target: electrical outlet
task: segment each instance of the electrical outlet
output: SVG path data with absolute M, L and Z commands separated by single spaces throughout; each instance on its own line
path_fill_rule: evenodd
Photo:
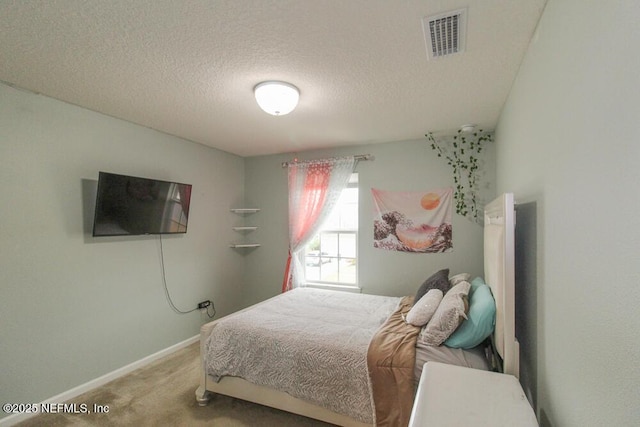
M 201 301 L 203 302 L 198 303 L 198 309 L 205 309 L 211 305 L 211 301 L 207 300 L 205 301 Z

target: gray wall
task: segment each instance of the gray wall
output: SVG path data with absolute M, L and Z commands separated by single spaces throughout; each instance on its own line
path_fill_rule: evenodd
M 523 383 L 535 402 L 542 426 L 628 426 L 640 424 L 640 332 L 637 304 L 640 299 L 640 199 L 636 185 L 640 180 L 640 131 L 638 127 L 640 108 L 640 57 L 637 53 L 640 37 L 637 23 L 640 18 L 640 3 L 634 0 L 611 2 L 572 0 L 549 0 L 503 112 L 497 130 L 497 186 L 499 191 L 514 191 L 520 206 L 517 237 L 519 251 L 517 273 L 522 290 L 519 311 L 527 326 L 521 327 Z
M 189 183 L 193 185 L 189 232 L 185 235 L 163 238 L 167 282 L 175 304 L 183 310 L 194 308 L 200 300 L 213 299 L 221 316 L 242 306 L 242 274 L 245 258 L 227 247 L 233 236 L 231 227 L 237 219 L 228 209 L 243 202 L 244 194 L 244 159 L 51 99 L 0 85 L 0 337 L 0 402 L 28 403 L 42 401 L 198 334 L 200 325 L 209 319 L 198 311 L 185 315 L 175 314 L 167 304 L 162 284 L 159 241 L 157 236 L 106 238 L 92 238 L 90 234 L 97 176 L 100 170 Z
M 453 252 L 444 254 L 412 254 L 387 251 L 373 248 L 373 207 L 370 188 L 400 191 L 418 191 L 453 186 L 450 170 L 442 158 L 437 157 L 425 140 L 420 140 L 348 147 L 297 153 L 299 160 L 359 154 L 373 154 L 376 160 L 359 162 L 356 170 L 359 174 L 360 204 L 358 247 L 358 278 L 363 293 L 398 296 L 414 294 L 420 284 L 431 274 L 441 268 L 451 268 L 451 274 L 466 272 L 475 275 L 482 275 L 482 227 L 454 213 L 453 218 Z M 263 246 L 247 253 L 247 260 L 245 282 L 247 286 L 247 303 L 257 302 L 280 292 L 288 248 L 287 171 L 281 167 L 281 162 L 291 160 L 295 155 L 290 154 L 246 158 L 246 204 L 261 208 L 260 212 L 247 218 L 247 222 L 260 228 L 250 236 Z M 494 146 L 489 146 L 486 155 L 487 182 L 494 183 Z M 490 185 L 485 191 L 493 195 L 495 189 Z

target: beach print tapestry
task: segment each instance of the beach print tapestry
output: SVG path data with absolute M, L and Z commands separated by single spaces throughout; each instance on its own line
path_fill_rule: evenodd
M 372 193 L 374 205 L 374 247 L 388 250 L 419 253 L 436 253 L 452 251 L 452 203 L 453 189 L 449 188 L 420 192 L 401 192 L 385 191 L 372 188 Z

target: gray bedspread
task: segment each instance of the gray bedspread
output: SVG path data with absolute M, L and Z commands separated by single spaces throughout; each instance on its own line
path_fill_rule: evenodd
M 307 288 L 300 288 L 275 297 L 252 308 L 220 319 L 206 342 L 206 372 L 213 377 L 237 376 L 256 384 L 274 388 L 365 423 L 373 423 L 375 418 L 367 366 L 367 350 L 371 339 L 377 330 L 398 305 L 400 298 L 338 292 Z

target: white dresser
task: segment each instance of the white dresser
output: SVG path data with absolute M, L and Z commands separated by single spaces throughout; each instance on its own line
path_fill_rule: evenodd
M 518 381 L 514 376 L 428 361 L 423 369 L 410 420 L 409 427 L 458 427 L 462 426 L 487 427 L 538 427 L 535 415 Z

